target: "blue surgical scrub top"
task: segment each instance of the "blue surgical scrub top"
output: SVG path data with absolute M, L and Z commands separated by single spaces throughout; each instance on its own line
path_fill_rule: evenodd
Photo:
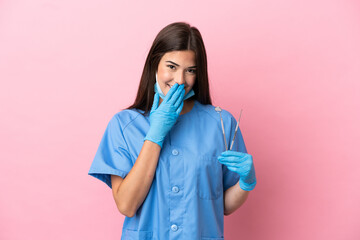
M 193 108 L 188 112 L 179 116 L 175 124 L 166 137 L 161 151 L 153 181 L 146 198 L 133 217 L 126 217 L 123 226 L 121 239 L 138 239 L 147 240 L 182 239 L 186 240 L 197 239 L 224 239 L 224 192 L 230 187 L 238 183 L 239 175 L 220 163 L 217 158 L 225 149 L 220 117 L 214 106 L 209 104 L 205 105 L 195 100 Z M 90 168 L 88 174 L 104 182 L 111 188 L 111 174 L 125 178 L 136 161 L 144 142 L 144 138 L 150 127 L 149 115 L 143 116 L 144 111 L 137 109 L 125 109 L 117 113 L 110 119 Z M 231 113 L 223 109 L 222 114 L 228 147 L 230 146 L 236 126 L 236 120 Z M 248 153 L 239 127 L 232 150 Z

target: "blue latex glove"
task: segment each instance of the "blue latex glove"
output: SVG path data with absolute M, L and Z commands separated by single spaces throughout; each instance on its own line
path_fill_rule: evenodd
M 183 101 L 184 95 L 185 93 L 184 84 L 179 85 L 178 83 L 175 83 L 170 89 L 161 103 L 158 107 L 159 101 L 159 93 L 155 94 L 153 103 L 149 118 L 150 120 L 150 128 L 145 137 L 143 141 L 148 140 L 158 144 L 161 148 L 165 138 L 167 134 L 176 122 L 177 119 L 183 107 L 184 102 Z
M 240 176 L 239 184 L 241 188 L 242 189 L 246 191 L 250 191 L 254 189 L 257 182 L 256 180 L 254 164 L 253 163 L 252 155 L 246 153 L 228 150 L 221 153 L 221 154 L 218 158 L 219 162 L 222 164 L 226 165 L 228 169 L 239 174 Z

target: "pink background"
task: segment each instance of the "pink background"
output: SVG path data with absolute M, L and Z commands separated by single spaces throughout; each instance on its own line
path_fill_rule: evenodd
M 358 1 L 281 0 L 269 1 L 123 1 L 56 1 L 36 0 L 18 1 L 2 0 L 0 4 L 0 115 L 0 143 L 1 149 L 0 170 L 0 239 L 120 239 L 123 216 L 118 212 L 110 189 L 103 183 L 87 174 L 106 125 L 112 115 L 131 104 L 134 100 L 146 56 L 157 33 L 168 24 L 175 21 L 185 21 L 197 27 L 202 34 L 207 51 L 213 104 L 229 110 L 236 118 L 243 107 L 241 128 L 249 153 L 253 155 L 258 184 L 243 206 L 231 215 L 225 217 L 225 239 L 257 239 L 297 240 L 304 239 L 351 240 L 360 239 L 360 162 L 359 146 L 360 98 L 360 5 Z

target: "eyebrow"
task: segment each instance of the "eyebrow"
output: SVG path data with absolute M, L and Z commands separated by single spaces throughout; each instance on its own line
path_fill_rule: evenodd
M 181 66 L 171 61 L 167 61 L 165 62 L 169 62 L 177 66 Z M 196 64 L 195 66 L 188 67 L 191 68 L 196 68 Z

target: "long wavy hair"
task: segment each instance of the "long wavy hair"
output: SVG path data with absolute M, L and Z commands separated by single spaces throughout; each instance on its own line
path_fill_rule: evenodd
M 133 109 L 131 108 L 139 109 L 144 111 L 143 116 L 149 113 L 151 109 L 154 97 L 154 85 L 156 81 L 155 76 L 160 60 L 165 53 L 173 51 L 190 50 L 194 51 L 195 55 L 197 68 L 196 73 L 196 79 L 193 88 L 195 95 L 191 97 L 203 104 L 212 104 L 209 90 L 209 86 L 207 66 L 207 59 L 206 52 L 202 37 L 198 29 L 185 22 L 175 22 L 166 26 L 159 32 L 154 40 L 145 62 L 136 98 L 133 104 L 125 109 Z

